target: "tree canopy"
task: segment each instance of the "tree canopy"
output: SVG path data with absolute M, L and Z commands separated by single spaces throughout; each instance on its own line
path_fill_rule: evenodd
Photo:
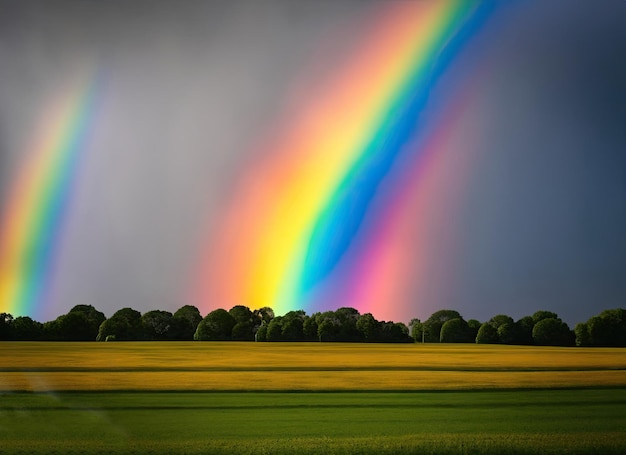
M 216 309 L 203 318 L 196 306 L 184 305 L 173 314 L 167 311 L 151 310 L 143 314 L 129 307 L 120 309 L 108 319 L 91 305 L 76 305 L 69 312 L 43 324 L 26 316 L 14 317 L 7 313 L 0 313 L 0 340 L 113 341 L 153 340 L 244 341 L 263 341 L 408 342 L 485 343 L 560 346 L 626 346 L 626 310 L 621 308 L 606 310 L 584 322 L 578 323 L 573 331 L 554 312 L 542 310 L 516 320 L 507 315 L 497 314 L 484 323 L 474 319 L 466 320 L 455 310 L 441 310 L 434 313 L 423 323 L 417 318 L 412 319 L 408 326 L 401 322 L 379 321 L 370 313 L 360 314 L 358 310 L 348 307 L 308 315 L 302 310 L 291 311 L 281 316 L 275 316 L 274 311 L 268 307 L 252 310 L 242 305 L 233 306 L 230 310 Z

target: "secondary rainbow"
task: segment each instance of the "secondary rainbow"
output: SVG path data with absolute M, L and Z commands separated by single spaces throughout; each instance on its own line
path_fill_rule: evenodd
M 428 183 L 429 168 L 436 166 L 462 102 L 462 89 L 447 96 L 438 112 L 427 119 L 422 116 L 431 93 L 471 37 L 477 32 L 495 7 L 491 2 L 422 1 L 414 2 L 381 2 L 359 28 L 363 38 L 349 61 L 329 80 L 320 82 L 280 119 L 277 137 L 257 146 L 258 157 L 243 175 L 223 222 L 214 230 L 197 275 L 193 301 L 205 310 L 242 304 L 254 308 L 270 306 L 279 314 L 298 309 L 317 311 L 348 305 L 383 316 L 394 314 L 385 310 L 411 281 L 419 278 L 419 270 L 408 273 L 410 258 L 400 252 L 409 226 L 424 210 L 408 210 L 416 195 L 427 193 L 421 205 L 443 202 Z M 416 238 L 410 244 L 427 247 Z M 406 211 L 411 212 L 413 221 L 407 220 Z M 462 179 L 459 171 L 452 180 Z
M 96 76 L 80 78 L 69 86 L 69 90 L 61 92 L 50 106 L 42 112 L 39 129 L 33 128 L 36 132 L 29 146 L 22 154 L 24 161 L 11 187 L 3 209 L 0 227 L 0 311 L 17 315 L 26 315 L 38 318 L 49 303 L 55 272 L 55 265 L 62 246 L 64 222 L 71 204 L 77 174 L 84 154 L 88 149 L 88 143 L 98 97 L 98 82 Z

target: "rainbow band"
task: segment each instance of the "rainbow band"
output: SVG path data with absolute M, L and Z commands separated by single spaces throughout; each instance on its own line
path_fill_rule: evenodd
M 350 169 L 317 219 L 307 248 L 308 254 L 301 270 L 300 299 L 304 298 L 308 292 L 325 279 L 341 261 L 363 229 L 366 216 L 384 179 L 388 178 L 395 164 L 403 154 L 415 155 L 411 159 L 415 165 L 422 151 L 411 146 L 411 140 L 422 133 L 423 127 L 420 117 L 428 102 L 429 90 L 445 72 L 467 39 L 482 25 L 490 9 L 485 3 L 468 18 L 471 2 L 464 2 L 464 6 L 455 8 L 451 12 L 443 11 L 441 20 L 444 24 L 440 29 L 429 34 L 430 41 L 425 40 L 417 51 L 413 52 L 414 60 L 409 65 L 408 76 L 382 111 L 387 113 L 376 129 L 374 135 Z M 392 220 L 383 220 L 386 224 Z M 376 260 L 373 256 L 367 260 Z
M 28 152 L 28 160 L 12 187 L 3 215 L 0 227 L 0 310 L 15 315 L 26 315 L 37 316 L 45 307 L 49 298 L 55 266 L 61 247 L 63 227 L 72 197 L 77 173 L 87 145 L 98 96 L 98 84 L 94 77 L 73 88 L 46 112 L 46 116 L 42 120 L 42 128 Z
M 392 304 L 389 289 L 405 285 L 397 281 L 380 286 L 365 282 L 363 262 L 371 262 L 387 254 L 381 232 L 393 232 L 400 216 L 384 219 L 385 205 L 411 200 L 402 193 L 415 188 L 413 184 L 382 192 L 401 160 L 412 165 L 415 177 L 420 173 L 419 162 L 424 151 L 415 145 L 427 142 L 428 129 L 420 116 L 428 101 L 429 93 L 452 63 L 465 43 L 478 29 L 494 8 L 492 2 L 420 1 L 416 2 L 384 2 L 376 12 L 363 45 L 337 76 L 321 93 L 313 93 L 281 122 L 284 131 L 278 141 L 265 147 L 264 162 L 256 163 L 244 177 L 241 190 L 210 246 L 197 278 L 200 283 L 193 301 L 205 308 L 243 304 L 253 307 L 272 306 L 278 315 L 294 309 L 318 310 L 349 304 L 361 310 L 366 308 L 363 289 L 385 289 L 375 296 L 379 305 Z M 370 273 L 368 278 L 375 280 L 395 279 L 387 275 L 375 277 Z

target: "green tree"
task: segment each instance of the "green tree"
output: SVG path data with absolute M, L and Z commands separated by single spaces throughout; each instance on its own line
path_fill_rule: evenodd
M 333 312 L 326 312 L 320 314 L 317 319 L 318 333 L 317 332 L 319 342 L 326 341 L 338 341 L 339 333 L 340 335 L 341 326 L 339 322 L 335 316 Z
M 267 331 L 266 338 L 267 341 L 282 341 L 282 319 L 284 319 L 280 316 L 271 320 L 267 327 Z
M 141 321 L 144 337 L 147 340 L 161 340 L 161 341 L 170 339 L 172 329 L 174 322 L 172 313 L 160 310 L 153 310 L 147 312 L 141 316 Z
M 587 326 L 591 345 L 595 346 L 626 347 L 626 310 L 620 308 L 616 309 L 606 310 L 591 318 L 587 322 Z
M 517 344 L 523 344 L 523 334 L 521 329 L 516 323 L 512 322 L 506 322 L 498 327 L 497 332 L 501 343 L 506 344 L 512 345 Z
M 544 319 L 552 318 L 553 319 L 559 319 L 557 314 L 549 311 L 541 310 L 536 312 L 532 315 L 533 324 L 533 328 L 535 324 Z
M 267 341 L 267 329 L 268 325 L 264 322 L 262 322 L 261 326 L 260 326 L 255 334 L 255 341 L 259 342 L 263 342 Z
M 250 341 L 254 340 L 254 335 L 259 319 L 248 307 L 241 305 L 237 305 L 229 310 L 229 314 L 233 317 L 236 323 L 233 327 L 231 336 L 233 340 L 242 341 Z
M 532 345 L 533 343 L 532 331 L 534 326 L 534 319 L 530 316 L 525 316 L 518 320 L 516 324 L 519 330 L 519 344 L 526 345 Z
M 579 323 L 575 326 L 574 331 L 576 339 L 576 346 L 592 346 L 591 339 L 589 332 L 587 323 Z
M 122 341 L 143 340 L 143 329 L 141 319 L 141 313 L 131 308 L 126 307 L 119 310 L 115 313 L 110 318 L 103 321 L 99 328 L 98 334 L 96 339 L 99 341 L 106 341 L 107 338 Z
M 471 336 L 471 333 L 467 322 L 460 318 L 455 318 L 447 321 L 442 325 L 440 332 L 440 342 L 445 343 L 469 343 L 474 341 Z
M 304 336 L 307 341 L 318 341 L 318 327 L 316 317 L 316 313 L 311 316 L 305 316 L 303 323 L 303 332 Z
M 425 341 L 428 342 L 440 342 L 440 334 L 441 328 L 446 321 L 458 318 L 462 319 L 461 315 L 457 311 L 451 310 L 439 310 L 431 315 L 424 323 Z
M 411 336 L 415 342 L 423 342 L 423 325 L 419 318 L 413 318 L 409 324 L 409 330 Z
M 375 342 L 380 340 L 381 334 L 381 323 L 375 319 L 371 313 L 367 313 L 359 316 L 356 322 L 356 328 L 359 334 L 361 339 L 366 342 Z
M 264 322 L 265 324 L 269 324 L 269 323 L 275 316 L 274 311 L 269 307 L 262 307 L 262 308 L 255 310 L 254 309 L 254 314 L 258 321 L 257 325 L 259 326 Z
M 190 305 L 185 305 L 180 308 L 173 314 L 172 327 L 170 331 L 170 338 L 177 340 L 192 340 L 198 325 L 202 319 L 200 312 L 197 307 Z
M 400 343 L 406 343 L 413 342 L 413 340 L 409 335 L 409 329 L 405 324 L 397 322 L 384 322 L 384 321 L 380 323 L 382 324 L 381 333 L 381 340 L 379 340 L 383 342 Z
M 42 333 L 42 340 L 49 341 L 60 341 L 61 339 L 59 324 L 59 318 L 49 321 L 43 322 Z
M 338 321 L 340 327 L 337 336 L 337 341 L 350 342 L 359 340 L 360 334 L 356 327 L 356 323 L 360 315 L 357 309 L 349 307 L 341 307 L 334 312 L 336 320 Z
M 513 324 L 514 322 L 513 318 L 507 315 L 502 314 L 498 314 L 500 315 L 493 316 L 488 322 L 496 329 L 505 324 Z
M 199 324 L 194 335 L 194 340 L 199 341 L 222 341 L 231 339 L 233 327 L 235 326 L 236 322 L 230 313 L 223 309 L 216 309 L 208 314 Z
M 471 335 L 471 342 L 475 342 L 475 340 L 482 323 L 475 319 L 469 319 L 467 322 L 469 331 Z
M 304 326 L 305 312 L 301 310 L 297 311 L 291 311 L 284 315 L 282 319 L 281 339 L 285 341 L 304 341 Z
M 97 336 L 97 328 L 94 335 L 93 325 L 86 313 L 79 311 L 74 312 L 70 311 L 69 313 L 59 316 L 56 320 L 56 339 L 64 341 L 94 341 Z
M 85 327 L 81 330 L 82 334 L 78 339 L 86 341 L 92 341 L 96 340 L 100 326 L 106 318 L 104 314 L 91 305 L 76 305 L 70 310 L 68 314 L 79 313 L 85 316 L 86 323 Z
M 533 338 L 536 345 L 549 346 L 573 346 L 575 341 L 575 336 L 570 330 L 566 323 L 557 318 L 546 318 L 540 320 L 534 325 L 533 332 Z
M 4 313 L 0 313 L 0 340 L 11 340 L 13 337 L 13 322 L 14 318 L 11 314 L 3 312 Z
M 487 322 L 482 324 L 477 334 L 476 339 L 476 343 L 481 344 L 493 344 L 501 342 L 498 335 L 497 329 L 494 328 L 492 324 Z
M 14 331 L 14 339 L 20 341 L 36 341 L 42 339 L 43 335 L 43 324 L 34 320 L 27 316 L 21 316 L 14 319 L 13 323 Z

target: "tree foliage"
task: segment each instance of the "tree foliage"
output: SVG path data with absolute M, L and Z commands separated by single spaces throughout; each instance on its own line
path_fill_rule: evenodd
M 13 339 L 13 322 L 14 318 L 11 314 L 3 312 L 4 313 L 0 313 L 0 341 L 9 340 Z
M 230 309 L 229 313 L 235 321 L 235 324 L 232 329 L 231 336 L 232 339 L 238 341 L 253 341 L 255 332 L 258 327 L 259 319 L 248 307 L 241 305 L 237 305 Z
M 496 329 L 499 329 L 502 325 L 507 324 L 513 324 L 514 322 L 513 318 L 507 315 L 502 314 L 498 314 L 498 315 L 492 317 L 488 322 L 490 324 Z
M 55 340 L 59 341 L 116 340 L 218 340 L 380 342 L 420 342 L 424 339 L 431 342 L 462 342 L 572 346 L 626 346 L 626 310 L 620 308 L 604 311 L 579 324 L 572 330 L 553 312 L 543 310 L 515 321 L 508 315 L 498 314 L 484 323 L 471 319 L 466 322 L 456 310 L 442 310 L 434 313 L 424 323 L 415 317 L 408 326 L 400 322 L 378 321 L 370 312 L 362 315 L 355 308 L 343 307 L 335 311 L 316 312 L 310 316 L 301 310 L 289 312 L 282 316 L 275 317 L 273 309 L 266 307 L 252 311 L 248 307 L 237 305 L 229 310 L 217 309 L 203 319 L 195 306 L 185 305 L 173 314 L 159 310 L 148 311 L 144 315 L 131 308 L 123 308 L 108 319 L 91 305 L 77 305 L 67 313 L 43 324 L 26 316 L 14 317 L 8 313 L 0 313 L 0 340 Z
M 556 313 L 544 310 L 539 310 L 532 315 L 533 325 L 533 326 L 537 324 L 539 322 L 544 319 L 559 319 L 557 314 Z
M 381 323 L 375 319 L 371 313 L 367 313 L 358 317 L 356 324 L 356 328 L 358 332 L 361 339 L 366 342 L 374 342 L 380 339 L 382 328 Z
M 426 342 L 440 342 L 440 334 L 443 324 L 449 320 L 458 318 L 462 319 L 461 315 L 457 311 L 451 310 L 439 310 L 431 315 L 423 324 L 424 336 Z
M 490 344 L 499 343 L 500 339 L 499 338 L 497 330 L 492 324 L 487 322 L 482 324 L 478 331 L 475 341 L 479 344 Z
M 21 316 L 13 319 L 13 339 L 19 341 L 36 341 L 42 339 L 43 335 L 43 324 L 27 316 Z
M 232 339 L 232 332 L 233 328 L 236 324 L 236 321 L 230 313 L 223 309 L 217 309 L 208 314 L 199 324 L 194 335 L 194 340 L 199 341 L 222 341 Z
M 145 341 L 146 340 L 160 340 L 160 341 L 172 339 L 174 324 L 172 313 L 160 310 L 153 310 L 145 313 L 141 316 L 141 322 Z
M 140 312 L 128 307 L 119 310 L 106 320 L 100 325 L 97 337 L 97 341 L 105 341 L 109 340 L 126 341 L 142 340 L 144 338 Z
M 198 325 L 202 319 L 200 312 L 197 307 L 190 305 L 185 305 L 178 309 L 173 315 L 172 322 L 173 326 L 170 332 L 170 338 L 174 340 L 193 340 L 194 335 Z
M 533 339 L 536 345 L 551 346 L 570 346 L 574 345 L 575 338 L 572 331 L 569 328 L 566 323 L 557 318 L 552 317 L 539 320 L 533 327 Z
M 440 332 L 440 342 L 445 343 L 470 343 L 476 340 L 472 338 L 470 329 L 466 321 L 461 318 L 455 318 L 447 321 L 442 325 Z
M 576 334 L 576 344 L 580 346 L 605 346 L 626 347 L 626 309 L 618 308 L 603 311 L 599 314 L 590 318 L 586 323 L 577 325 L 575 330 Z

